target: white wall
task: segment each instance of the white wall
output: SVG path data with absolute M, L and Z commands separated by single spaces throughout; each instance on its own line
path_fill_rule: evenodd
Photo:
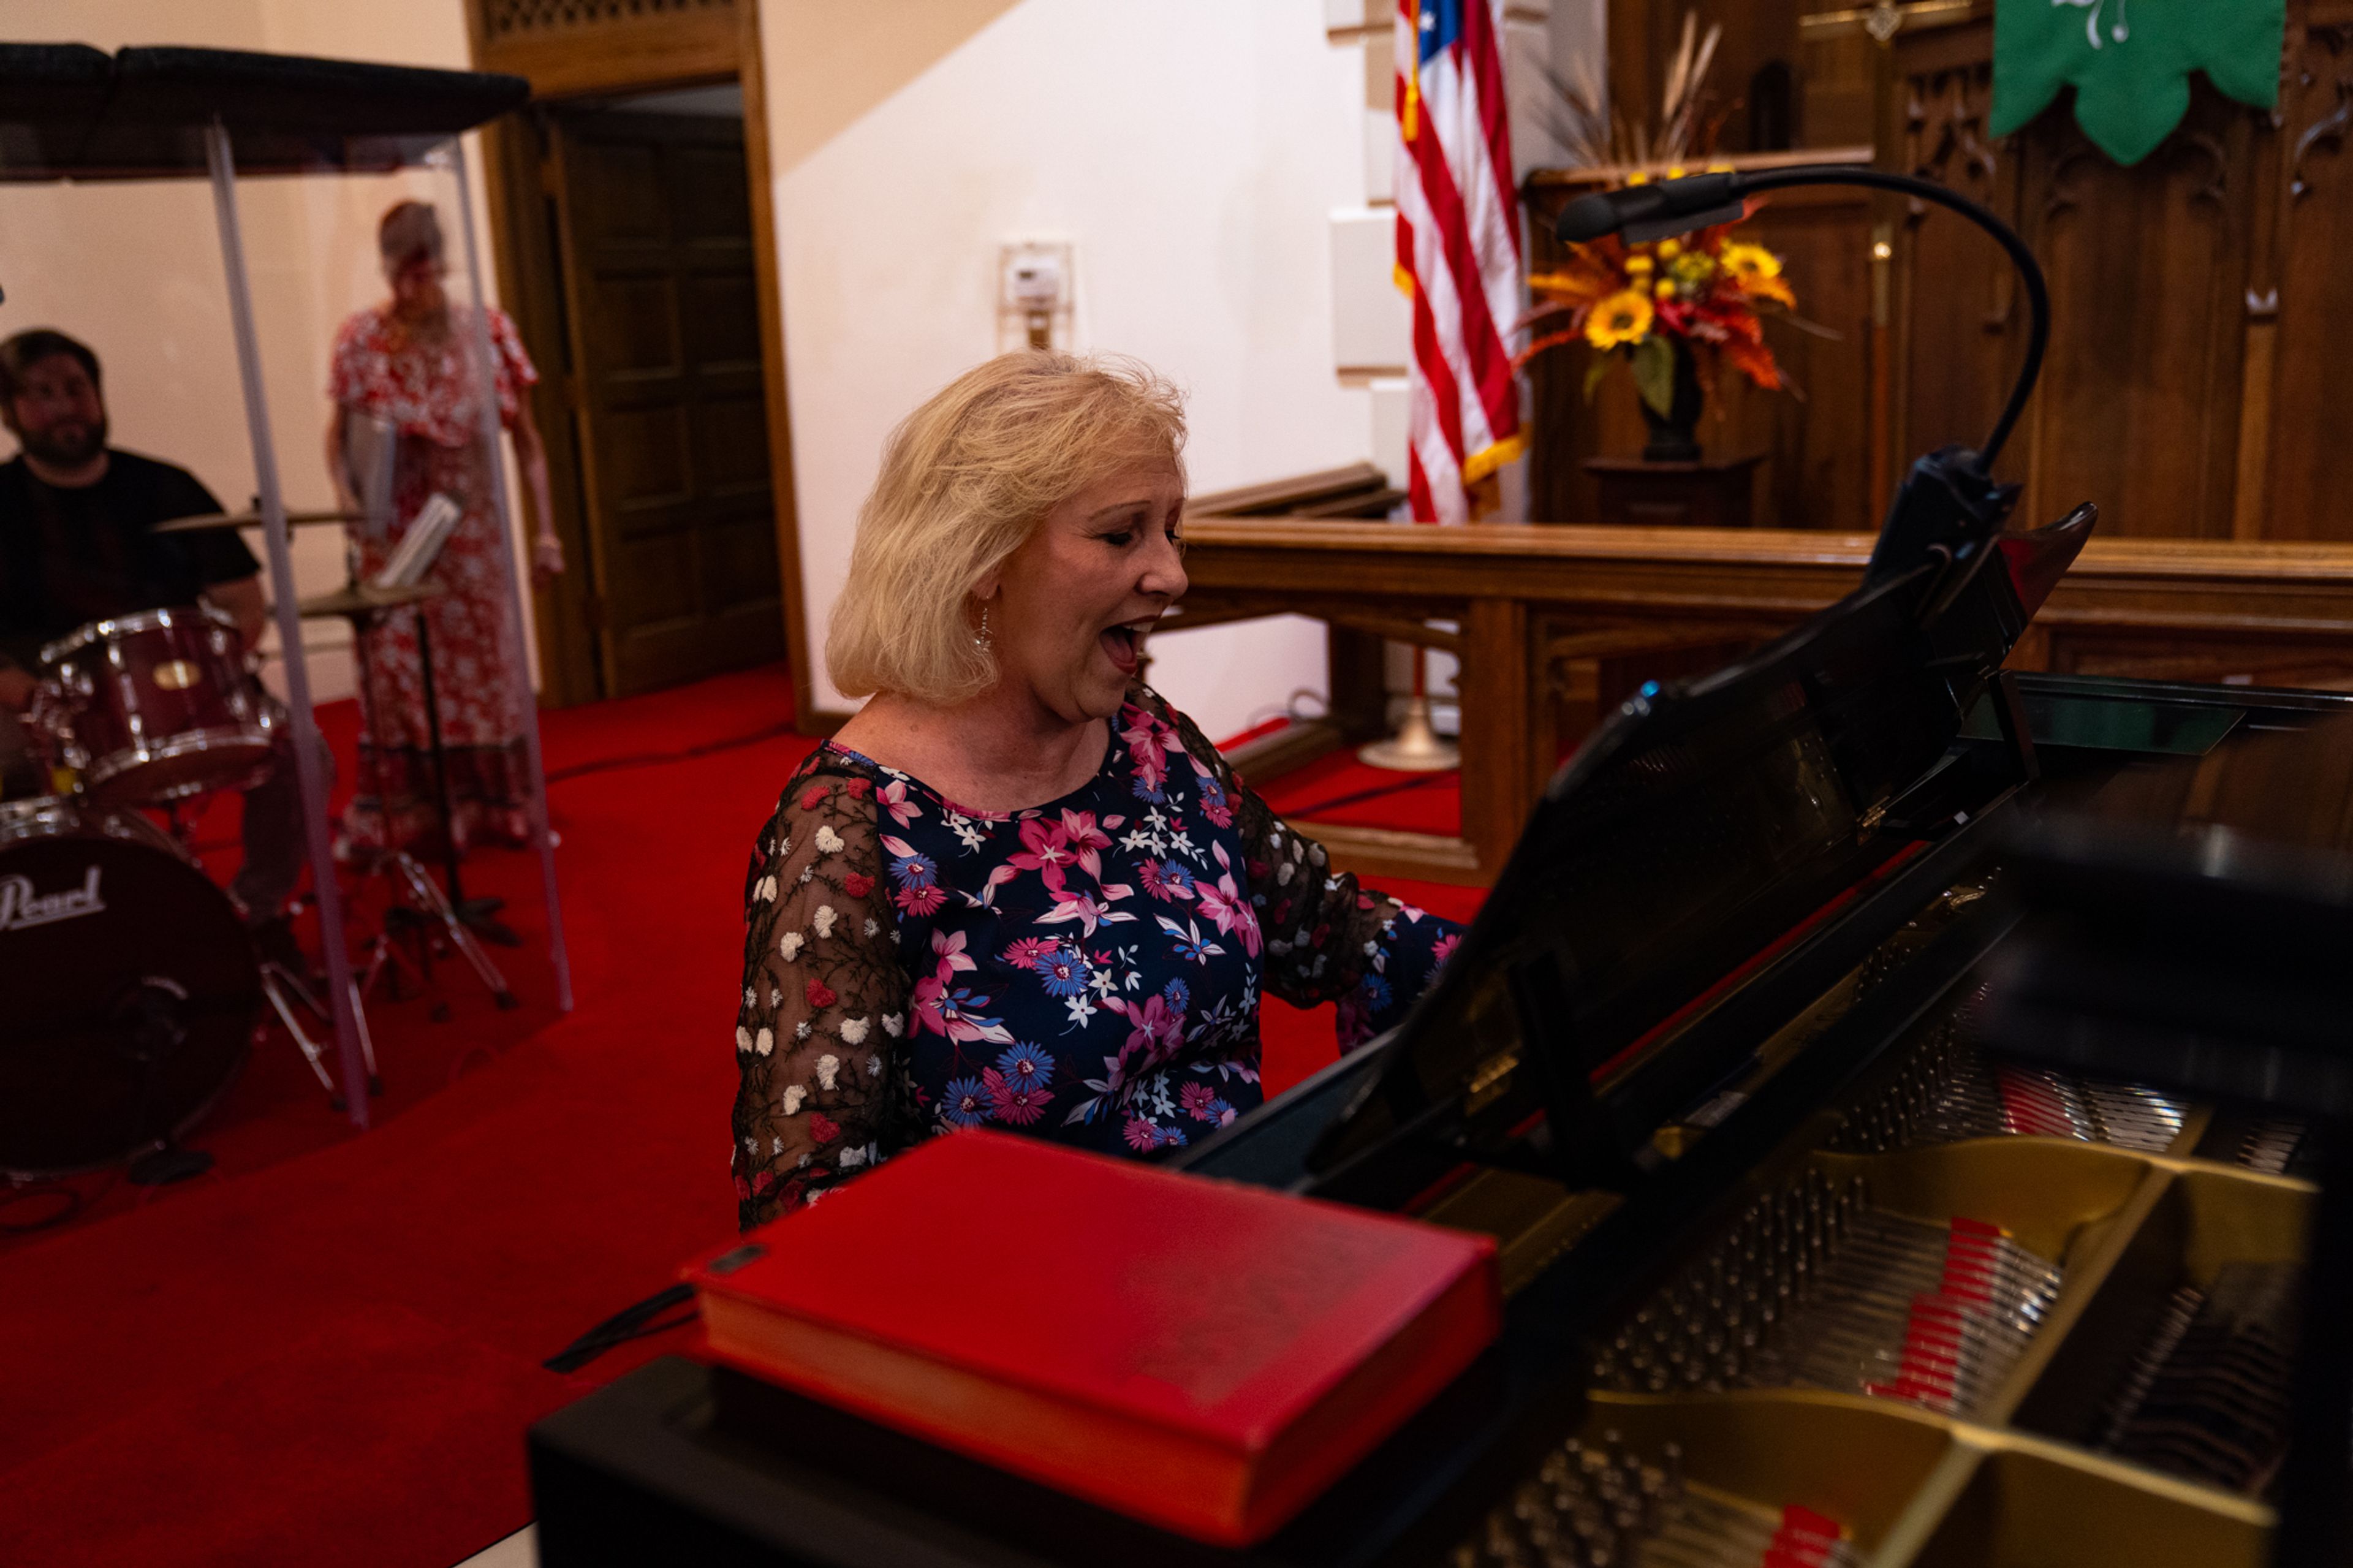
M 1321 0 L 1027 0 L 973 5 L 951 36 L 907 37 L 840 18 L 828 0 L 765 0 L 763 15 L 804 579 L 816 656 L 846 568 L 856 509 L 872 481 L 886 431 L 927 395 L 997 349 L 996 257 L 1001 241 L 1036 237 L 1071 242 L 1076 290 L 1072 347 L 1134 354 L 1176 380 L 1190 395 L 1189 482 L 1203 491 L 1362 460 L 1372 452 L 1369 395 L 1334 375 L 1328 213 L 1363 201 L 1362 61 L 1327 44 Z M 1231 732 L 1324 679 L 1320 626 L 1293 618 L 1166 637 L 1155 644 L 1154 680 L 1214 737 Z M 845 28 L 867 50 L 923 50 L 920 68 L 844 103 Z M 843 705 L 818 668 L 822 703 Z
M 200 180 L 75 185 L 0 185 L 0 336 L 33 326 L 53 326 L 89 342 L 101 357 L 114 443 L 188 467 L 232 510 L 247 505 L 256 486 L 209 186 Z M 456 241 L 454 184 L 448 175 L 417 170 L 392 177 L 247 180 L 238 195 L 280 476 L 291 509 L 325 508 L 333 500 L 322 454 L 328 356 L 335 327 L 348 312 L 382 296 L 373 241 L 375 219 L 390 202 L 409 195 L 438 201 Z M 81 42 L 110 50 L 131 45 L 192 44 L 448 67 L 467 65 L 468 45 L 460 0 L 383 6 L 301 0 L 0 0 L 0 36 L 14 41 Z M 347 628 L 340 622 L 307 626 L 314 699 L 348 696 L 353 689 Z M 344 572 L 339 530 L 297 530 L 294 592 L 308 595 L 341 584 Z M 477 230 L 487 236 L 475 152 Z M 246 535 L 258 560 L 266 558 L 258 529 Z

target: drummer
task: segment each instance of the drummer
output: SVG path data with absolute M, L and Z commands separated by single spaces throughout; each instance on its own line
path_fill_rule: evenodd
M 204 485 L 182 467 L 110 447 L 100 363 L 90 348 L 60 331 L 37 328 L 0 341 L 0 422 L 17 439 L 18 454 L 0 467 L 0 795 L 47 793 L 20 718 L 32 701 L 42 647 L 90 622 L 202 601 L 228 615 L 249 650 L 268 620 L 259 563 L 234 530 L 155 533 L 159 522 L 224 510 Z M 256 928 L 278 925 L 302 866 L 301 807 L 292 769 L 284 756 L 268 778 L 244 794 L 244 864 L 229 889 Z

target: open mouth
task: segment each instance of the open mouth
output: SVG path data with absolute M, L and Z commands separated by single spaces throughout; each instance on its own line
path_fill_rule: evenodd
M 1107 656 L 1124 674 L 1134 675 L 1139 668 L 1145 630 L 1148 623 L 1116 625 L 1100 633 L 1099 640 Z

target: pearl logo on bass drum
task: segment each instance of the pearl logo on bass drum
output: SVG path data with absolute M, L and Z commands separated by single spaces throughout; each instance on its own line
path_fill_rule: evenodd
M 36 894 L 29 878 L 20 874 L 0 877 L 0 932 L 26 929 L 102 912 L 107 908 L 100 891 L 100 868 L 94 864 L 88 868 L 80 887 L 47 895 Z

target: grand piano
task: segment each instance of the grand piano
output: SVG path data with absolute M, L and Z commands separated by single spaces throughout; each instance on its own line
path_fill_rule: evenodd
M 1399 1026 L 1181 1156 L 1179 1168 L 1493 1235 L 1507 1292 L 1504 1332 L 1475 1364 L 1274 1537 L 1247 1552 L 1204 1548 L 725 1370 L 661 1359 L 538 1425 L 529 1440 L 543 1563 L 1532 1565 L 2206 1565 L 2340 1561 L 2353 1396 L 2353 1194 L 2336 1128 L 2353 1109 L 2353 698 L 2010 673 L 2003 661 L 2095 523 L 2093 509 L 2021 532 L 1977 454 L 1948 448 L 1916 466 L 1855 592 L 1770 645 L 1705 679 L 1642 689 L 1561 767 L 1445 973 Z
M 2246 941 L 2271 917 L 2257 844 L 2269 831 L 2308 867 L 2337 851 L 2353 771 L 2353 700 L 2325 694 L 2004 674 L 2001 660 L 2094 522 L 2089 509 L 2040 531 L 1888 542 L 1854 595 L 1718 675 L 1638 695 L 1562 768 L 1441 981 L 1401 1026 L 1190 1152 L 1182 1168 L 1492 1233 L 1501 1242 L 1508 1326 L 1482 1360 L 1267 1545 L 1229 1554 L 1168 1536 L 719 1368 L 660 1360 L 539 1425 L 530 1439 L 543 1562 L 1475 1563 L 2256 1563 L 2272 1549 L 2321 1145 L 2264 1082 L 2226 1080 L 2221 1102 L 2183 1092 L 2183 1055 L 2114 1024 L 2104 1073 L 2059 1065 L 2031 1024 L 2106 1006 L 2066 992 L 2084 929 L 2084 868 L 2105 874 L 2098 931 L 2165 925 L 2180 878 L 2242 896 L 2221 918 Z M 2180 978 L 2183 961 L 2147 931 L 2107 952 L 2107 979 L 2143 997 Z

